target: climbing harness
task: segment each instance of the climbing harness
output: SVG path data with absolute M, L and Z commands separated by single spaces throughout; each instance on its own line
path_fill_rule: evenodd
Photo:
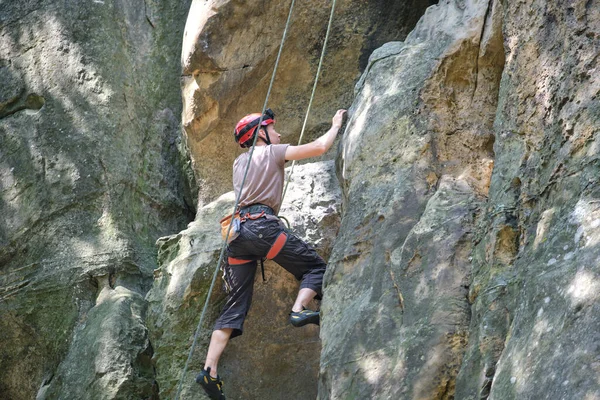
M 225 253 L 226 245 L 226 239 L 221 251 L 206 298 L 199 322 L 197 326 L 192 345 L 189 352 L 179 383 L 175 399 L 178 400 L 181 393 L 182 385 L 199 336 L 201 326 L 208 307 L 210 296 L 213 290 L 220 267 Z M 283 47 L 290 23 L 295 0 L 292 0 L 283 34 L 272 75 L 259 121 L 257 125 L 260 126 L 265 113 L 279 63 Z M 254 135 L 253 141 L 244 175 L 241 184 L 242 189 L 245 183 L 253 154 L 258 135 Z M 232 214 L 234 215 L 237 210 L 242 192 L 241 189 L 237 196 Z M 232 224 L 230 224 L 226 234 L 227 240 Z
M 239 236 L 239 226 L 247 220 L 256 220 L 268 214 L 274 215 L 273 211 L 269 207 L 261 205 L 255 205 L 236 213 L 236 218 L 232 224 L 235 237 Z M 278 236 L 264 258 L 260 257 L 261 271 L 263 282 L 266 282 L 264 267 L 264 261 L 273 259 L 277 256 L 284 246 L 287 240 L 288 234 L 283 230 Z M 232 257 L 228 257 L 228 265 L 241 265 L 253 262 L 256 259 L 243 259 Z M 230 289 L 230 286 L 226 279 L 224 279 L 227 293 L 229 293 Z M 231 219 L 231 216 L 227 216 L 222 221 Z M 261 212 L 252 213 L 252 209 Z M 229 243 L 232 240 L 228 240 Z
M 226 240 L 226 231 L 230 222 L 232 225 L 232 230 L 227 241 L 229 243 L 239 236 L 242 223 L 249 219 L 254 220 L 261 218 L 267 214 L 271 215 L 275 215 L 273 211 L 270 207 L 259 204 L 244 208 L 235 214 L 233 222 L 231 222 L 232 215 L 227 216 L 221 220 L 221 229 L 223 240 Z M 282 249 L 287 241 L 287 234 L 284 230 L 278 236 L 271 247 L 266 256 L 259 259 L 261 267 L 262 282 L 266 282 L 264 265 L 264 261 L 274 259 Z M 232 257 L 228 257 L 228 265 L 243 265 L 254 261 L 254 259 L 240 259 Z M 226 292 L 230 294 L 231 286 L 227 279 L 227 270 L 223 267 L 223 278 Z M 288 229 L 290 229 L 289 221 L 284 216 L 277 216 L 277 218 L 284 220 Z
M 180 378 L 175 400 L 178 400 L 181 393 L 183 382 L 185 378 L 189 364 L 195 349 L 200 331 L 208 306 L 210 298 L 216 282 L 217 275 L 223 260 L 230 233 L 234 224 L 232 220 L 228 225 L 223 244 L 214 274 L 208 291 L 206 297 L 205 303 L 195 332 L 193 341 Z M 267 114 L 267 106 L 278 67 L 294 8 L 295 0 L 291 0 L 290 7 L 270 82 L 260 116 L 255 126 L 263 128 L 263 119 L 266 123 L 270 119 L 274 119 L 273 113 Z M 303 135 L 315 92 L 319 76 L 332 23 L 336 0 L 332 0 L 332 6 L 326 35 L 309 104 L 300 137 L 300 142 Z M 243 178 L 240 187 L 242 188 L 237 195 L 234 207 L 230 219 L 235 220 L 235 215 L 238 209 L 243 187 L 245 183 L 258 137 L 255 133 L 259 130 L 254 128 L 254 132 L 249 134 L 252 138 L 252 144 Z M 287 234 L 283 232 L 277 238 L 267 255 L 268 259 L 275 258 L 287 240 Z M 287 188 L 287 183 L 283 191 L 282 202 Z M 238 139 L 237 128 L 234 136 Z M 289 177 L 293 171 L 294 161 Z M 247 137 L 246 142 L 251 141 Z M 263 268 L 263 280 L 264 278 L 264 266 Z M 253 130 L 249 127 L 249 131 Z

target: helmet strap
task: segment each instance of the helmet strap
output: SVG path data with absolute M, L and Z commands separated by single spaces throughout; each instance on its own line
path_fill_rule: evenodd
M 267 127 L 262 127 L 260 128 L 264 131 L 266 140 L 265 141 L 267 145 L 270 145 L 271 143 L 269 135 L 267 129 Z

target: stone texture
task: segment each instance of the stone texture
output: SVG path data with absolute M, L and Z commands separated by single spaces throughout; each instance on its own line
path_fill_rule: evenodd
M 232 139 L 233 127 L 244 115 L 262 110 L 290 5 L 290 1 L 261 2 L 258 7 L 239 0 L 207 1 L 195 0 L 192 5 L 186 26 L 182 58 L 183 68 L 182 89 L 184 101 L 183 123 L 194 163 L 194 169 L 201 187 L 199 197 L 203 201 L 210 201 L 229 190 L 231 167 L 240 150 Z M 364 68 L 372 50 L 390 40 L 404 39 L 427 6 L 438 1 L 433 0 L 369 1 L 337 1 L 334 21 L 321 76 L 304 140 L 309 141 L 324 133 L 328 129 L 336 109 L 348 107 L 352 100 L 352 86 Z M 296 2 L 291 23 L 268 106 L 275 111 L 284 143 L 297 143 L 311 92 L 329 17 L 331 3 L 313 0 Z
M 230 343 L 221 365 L 229 398 L 412 399 L 600 399 L 599 249 L 598 130 L 600 120 L 598 70 L 600 7 L 597 0 L 544 1 L 444 0 L 431 7 L 408 35 L 430 1 L 339 1 L 331 41 L 306 140 L 324 132 L 335 109 L 352 104 L 333 170 L 332 162 L 302 165 L 283 211 L 297 231 L 329 258 L 321 329 L 292 330 L 285 321 L 298 284 L 269 262 L 266 285 L 257 277 L 255 302 L 243 336 Z M 254 6 L 238 0 L 180 2 L 112 0 L 83 2 L 29 0 L 0 3 L 0 218 L 0 397 L 12 399 L 64 399 L 173 398 L 221 246 L 215 223 L 232 208 L 231 185 L 231 163 L 239 152 L 229 133 L 239 117 L 262 106 L 289 2 L 270 2 Z M 271 100 L 285 142 L 297 140 L 320 50 L 330 3 L 299 1 Z M 202 363 L 210 330 L 224 297 L 217 287 L 184 388 L 184 399 L 201 396 L 192 379 Z M 201 189 L 196 221 L 180 232 L 196 210 L 179 136 L 180 111 Z M 160 235 L 158 269 L 154 243 Z M 182 68 L 177 62 L 183 35 Z M 185 35 L 181 30 L 190 5 Z
M 60 365 L 56 374 L 52 379 L 46 379 L 38 393 L 37 398 L 76 398 L 123 399 L 135 397 L 144 398 L 157 398 L 157 388 L 154 382 L 154 371 L 151 361 L 153 350 L 149 341 L 145 321 L 145 312 L 146 306 L 140 288 L 129 289 L 118 281 L 111 284 L 108 276 L 99 281 L 102 287 L 94 305 L 87 313 L 82 323 L 77 325 L 68 354 Z
M 487 194 L 493 161 L 493 121 L 503 60 L 499 10 L 488 1 L 446 2 L 429 8 L 405 42 L 388 43 L 373 53 L 357 88 L 338 161 L 344 197 L 341 229 L 333 249 L 323 304 L 322 344 L 319 399 L 371 398 L 449 399 L 454 397 L 456 379 L 466 347 L 470 320 L 470 305 L 467 298 L 473 234 Z
M 274 262 L 268 261 L 265 265 L 266 283 L 257 270 L 253 303 L 244 327 L 244 334 L 230 342 L 219 365 L 219 373 L 225 380 L 225 393 L 229 398 L 250 399 L 279 399 L 292 395 L 296 398 L 315 398 L 317 394 L 317 380 L 320 345 L 317 326 L 311 326 L 295 329 L 288 322 L 288 315 L 298 290 L 298 282 Z M 155 284 L 146 297 L 149 303 L 148 322 L 161 398 L 174 398 L 181 375 L 220 254 L 222 243 L 218 221 L 232 211 L 235 200 L 232 191 L 199 210 L 196 220 L 180 233 L 159 239 L 159 269 L 155 271 Z M 339 227 L 339 208 L 341 193 L 334 172 L 333 160 L 296 166 L 280 214 L 287 218 L 294 232 L 313 245 L 321 255 L 327 256 Z M 184 381 L 181 398 L 195 398 L 203 391 L 193 380 L 202 367 L 212 328 L 225 299 L 219 276 L 199 338 L 198 344 Z
M 180 137 L 179 51 L 188 3 L 147 1 L 142 4 L 125 0 L 87 1 L 32 1 L 0 2 L 0 216 L 0 337 L 0 398 L 23 399 L 39 398 L 70 399 L 130 398 L 151 395 L 153 374 L 148 362 L 151 353 L 143 321 L 144 295 L 151 285 L 152 271 L 156 267 L 154 243 L 158 237 L 184 227 L 195 211 L 183 173 L 185 159 Z
M 507 4 L 504 14 L 506 65 L 503 75 L 495 124 L 495 167 L 490 189 L 488 209 L 481 232 L 481 240 L 474 255 L 474 276 L 470 296 L 474 302 L 470 346 L 461 374 L 459 396 L 464 399 L 600 399 L 599 292 L 598 244 L 600 236 L 598 220 L 598 138 L 600 115 L 597 98 L 600 89 L 598 55 L 600 51 L 600 9 L 597 1 L 573 1 L 561 5 L 538 1 L 519 1 Z

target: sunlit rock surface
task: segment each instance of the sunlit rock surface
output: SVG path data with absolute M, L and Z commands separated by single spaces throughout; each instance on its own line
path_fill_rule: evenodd
M 154 375 L 150 359 L 152 353 L 144 323 L 144 296 L 152 283 L 152 272 L 156 267 L 155 238 L 180 230 L 195 212 L 190 196 L 186 196 L 180 144 L 179 54 L 189 2 L 121 1 L 0 1 L 0 338 L 0 399 L 85 399 L 139 398 L 152 396 Z
M 183 72 L 182 89 L 184 104 L 183 123 L 200 187 L 199 201 L 211 201 L 230 189 L 231 164 L 241 151 L 232 139 L 233 127 L 244 115 L 262 110 L 287 18 L 291 2 L 275 0 L 255 4 L 238 0 L 195 0 L 192 4 L 186 25 L 182 57 Z M 372 51 L 387 41 L 404 39 L 428 6 L 438 2 L 433 0 L 374 1 L 353 0 L 337 2 L 334 19 L 319 84 L 308 123 L 305 142 L 322 135 L 331 125 L 331 118 L 337 109 L 348 107 L 352 100 L 352 88 L 363 70 Z M 330 14 L 331 3 L 318 0 L 296 1 L 268 107 L 276 112 L 277 126 L 285 143 L 297 143 L 318 64 Z M 333 154 L 323 156 L 331 159 Z
M 413 399 L 515 400 L 528 399 L 600 400 L 600 316 L 599 102 L 600 6 L 597 0 L 547 1 L 454 0 L 432 1 L 353 1 L 339 2 L 321 81 L 308 125 L 307 141 L 325 131 L 336 108 L 351 106 L 346 130 L 327 157 L 336 163 L 304 165 L 282 211 L 298 232 L 329 258 L 321 328 L 290 329 L 286 318 L 298 285 L 274 264 L 267 263 L 267 284 L 257 275 L 255 302 L 243 336 L 232 341 L 219 365 L 228 398 Z M 231 130 L 239 118 L 262 107 L 290 2 L 267 2 L 257 8 L 239 0 L 166 2 L 119 0 L 72 2 L 28 1 L 0 2 L 0 382 L 0 399 L 76 399 L 173 398 L 221 246 L 216 223 L 230 208 L 231 164 L 240 151 L 231 138 Z M 297 140 L 316 68 L 331 2 L 298 1 L 269 106 L 277 112 L 277 127 L 286 143 Z M 201 397 L 193 378 L 203 362 L 208 336 L 224 298 L 218 283 L 184 386 L 184 398 Z M 179 134 L 184 128 L 204 206 L 196 209 Z M 198 219 L 181 232 L 195 213 Z M 154 243 L 160 236 L 157 262 Z
M 225 380 L 225 394 L 231 398 L 250 399 L 315 398 L 317 394 L 317 381 L 320 345 L 318 327 L 293 328 L 288 322 L 289 314 L 298 290 L 298 281 L 274 262 L 268 261 L 265 265 L 266 282 L 263 282 L 259 266 L 256 274 L 253 303 L 244 327 L 244 334 L 232 340 L 219 364 L 219 373 Z M 154 359 L 161 398 L 173 398 L 186 360 L 220 253 L 222 243 L 218 221 L 232 211 L 235 200 L 231 191 L 200 209 L 195 221 L 179 234 L 159 239 L 159 268 L 155 273 L 155 283 L 147 297 L 149 304 L 148 325 L 155 352 Z M 315 247 L 321 255 L 327 256 L 339 227 L 339 209 L 341 194 L 334 172 L 333 160 L 296 166 L 280 214 L 290 222 L 293 231 Z M 182 398 L 197 398 L 202 390 L 194 381 L 195 375 L 202 369 L 212 328 L 225 299 L 221 277 L 217 282 L 199 338 L 198 346 L 182 385 Z
M 469 348 L 457 386 L 457 398 L 464 399 L 523 399 L 600 399 L 600 185 L 599 142 L 600 120 L 599 92 L 600 10 L 598 2 L 581 0 L 559 5 L 541 1 L 517 1 L 506 5 L 503 24 L 506 59 L 495 123 L 495 164 L 486 216 L 478 233 L 480 241 L 474 254 L 472 283 L 469 298 L 474 303 Z
M 448 2 L 430 7 L 405 42 L 388 43 L 373 53 L 365 73 L 356 87 L 356 98 L 352 106 L 338 161 L 344 197 L 342 224 L 331 258 L 323 304 L 322 345 L 319 398 L 449 399 L 453 396 L 456 379 L 467 344 L 470 315 L 468 296 L 470 259 L 477 216 L 482 212 L 492 167 L 493 120 L 503 60 L 500 24 L 501 10 L 485 1 L 467 2 Z

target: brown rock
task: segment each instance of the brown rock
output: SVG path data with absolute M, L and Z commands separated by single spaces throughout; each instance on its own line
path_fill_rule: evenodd
M 240 151 L 233 139 L 233 129 L 238 120 L 245 115 L 262 109 L 289 9 L 289 1 L 266 1 L 259 7 L 249 7 L 247 3 L 238 0 L 220 1 L 197 1 L 193 2 L 186 27 L 182 58 L 183 67 L 182 88 L 184 105 L 183 124 L 191 151 L 197 178 L 200 182 L 200 200 L 210 201 L 230 189 L 231 166 Z M 319 84 L 308 123 L 304 142 L 314 139 L 328 130 L 335 110 L 348 107 L 351 102 L 352 86 L 360 75 L 372 50 L 386 41 L 403 39 L 425 9 L 431 2 L 427 0 L 413 0 L 388 4 L 353 0 L 336 3 L 335 17 Z M 297 143 L 311 92 L 330 13 L 330 3 L 312 0 L 296 3 L 268 106 L 276 112 L 279 131 L 283 137 L 283 142 Z

